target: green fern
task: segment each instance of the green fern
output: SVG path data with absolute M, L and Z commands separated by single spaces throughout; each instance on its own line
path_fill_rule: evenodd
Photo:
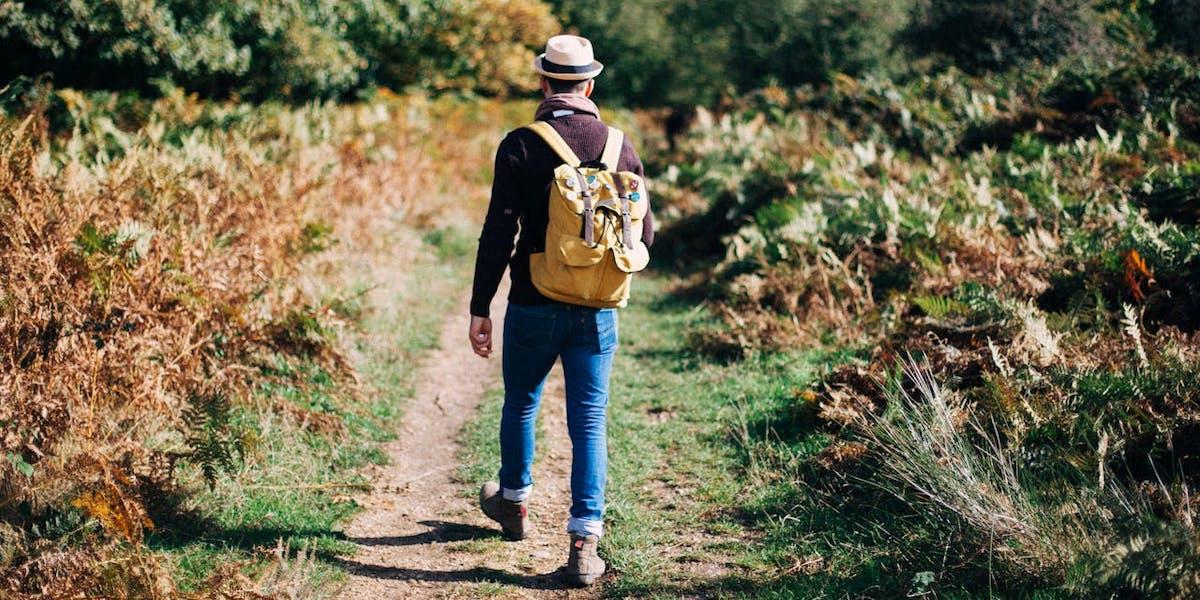
M 1000 297 L 994 288 L 987 287 L 976 282 L 965 282 L 955 291 L 955 296 L 966 308 L 965 314 L 969 315 L 973 320 L 993 322 L 1003 322 L 1009 319 L 1012 313 L 1013 305 Z
M 955 299 L 941 296 L 924 295 L 912 297 L 910 300 L 928 316 L 939 320 L 954 317 L 966 316 L 971 312 L 971 308 L 965 303 Z
M 205 395 L 192 395 L 189 399 L 189 405 L 182 415 L 186 428 L 186 443 L 189 449 L 188 457 L 199 466 L 206 482 L 210 487 L 214 486 L 219 472 L 231 473 L 244 454 L 242 443 L 243 436 L 239 435 L 232 424 L 231 405 L 227 396 L 219 392 Z
M 945 268 L 940 258 L 936 252 L 927 252 L 919 247 L 913 247 L 911 253 L 916 262 L 925 270 L 930 273 L 940 275 L 945 273 Z

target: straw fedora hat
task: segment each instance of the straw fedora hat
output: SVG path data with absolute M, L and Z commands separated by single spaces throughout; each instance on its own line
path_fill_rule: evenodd
M 602 71 L 603 65 L 595 60 L 592 45 L 586 38 L 572 35 L 560 35 L 549 38 L 544 52 L 535 59 L 533 65 L 535 70 L 543 76 L 554 79 L 573 81 L 580 81 L 594 78 Z

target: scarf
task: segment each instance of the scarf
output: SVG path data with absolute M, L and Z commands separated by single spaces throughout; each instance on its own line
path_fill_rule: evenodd
M 543 120 L 553 118 L 553 112 L 560 110 L 570 110 L 577 114 L 589 114 L 599 119 L 599 110 L 595 103 L 588 98 L 580 94 L 553 94 L 544 100 L 538 107 L 535 114 L 535 120 Z

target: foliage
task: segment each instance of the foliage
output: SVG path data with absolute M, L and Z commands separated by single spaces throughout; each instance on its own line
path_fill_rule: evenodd
M 1001 69 L 1035 60 L 1048 64 L 1054 64 L 1064 57 L 1100 53 L 1106 44 L 1103 28 L 1091 0 L 990 0 L 981 2 L 973 0 L 921 0 L 915 8 L 912 26 L 905 36 L 918 51 L 940 54 L 949 58 L 958 66 L 970 71 Z
M 1195 5 L 1187 0 L 1152 0 L 1142 4 L 1142 10 L 1150 15 L 1156 27 L 1156 40 L 1158 44 L 1169 46 L 1194 56 L 1200 54 L 1200 13 L 1196 10 Z
M 893 40 L 907 22 L 908 3 L 892 1 L 833 1 L 792 0 L 785 2 L 719 2 L 710 8 L 708 23 L 727 22 L 731 38 L 729 54 L 725 59 L 725 72 L 735 74 L 734 82 L 742 89 L 755 89 L 768 82 L 789 85 L 830 81 L 835 73 L 859 75 L 894 66 L 891 62 L 899 59 Z
M 1032 0 L 979 2 L 952 0 L 906 0 L 902 2 L 818 2 L 809 0 L 684 2 L 677 0 L 646 2 L 553 0 L 566 25 L 593 39 L 602 61 L 611 66 L 598 93 L 620 102 L 643 105 L 713 105 L 733 94 L 748 93 L 770 84 L 789 85 L 834 83 L 836 74 L 920 77 L 935 74 L 913 58 L 932 57 L 935 62 L 974 73 L 1001 71 L 1035 62 L 1053 66 L 1063 60 L 1101 64 L 1116 54 L 1135 54 L 1155 36 L 1136 6 L 1090 0 Z
M 682 2 L 675 0 L 647 2 L 554 0 L 566 24 L 594 41 L 600 60 L 610 66 L 597 93 L 619 102 L 636 105 L 711 104 L 724 94 L 758 88 L 770 82 L 791 84 L 828 81 L 835 72 L 865 73 L 890 64 L 894 35 L 908 19 L 903 3 L 877 1 L 861 2 L 820 2 L 811 0 Z
M 659 105 L 677 96 L 672 89 L 677 84 L 676 75 L 685 71 L 673 63 L 680 38 L 675 32 L 693 25 L 679 19 L 673 12 L 677 3 L 667 0 L 628 2 L 621 0 L 604 0 L 597 2 L 580 2 L 573 0 L 550 0 L 567 27 L 591 40 L 595 48 L 596 58 L 607 66 L 597 87 L 597 96 L 619 102 L 642 105 Z M 720 50 L 720 41 L 705 36 L 699 44 L 680 56 L 698 59 L 681 58 L 694 64 L 712 59 Z M 705 90 L 704 101 L 712 101 L 711 90 Z M 682 90 L 678 97 L 699 90 Z M 701 73 L 712 72 L 706 68 Z
M 1108 67 L 1080 65 L 1060 70 L 1041 93 L 1040 100 L 1060 111 L 1089 116 L 1088 121 L 1110 127 L 1122 118 L 1136 118 L 1144 112 L 1172 124 L 1177 131 L 1194 139 L 1200 139 L 1200 71 L 1194 60 L 1172 53 L 1164 53 L 1152 60 L 1123 63 Z
M 167 535 L 194 517 L 186 506 L 202 494 L 219 494 L 235 479 L 259 476 L 266 433 L 256 418 L 271 421 L 270 433 L 291 436 L 288 459 L 316 463 L 323 478 L 369 454 L 360 443 L 335 444 L 376 409 L 353 396 L 361 391 L 335 339 L 353 311 L 342 293 L 316 296 L 301 279 L 301 266 L 337 249 L 364 214 L 386 214 L 398 226 L 431 218 L 446 206 L 427 192 L 432 177 L 463 176 L 457 165 L 439 165 L 418 145 L 445 115 L 467 112 L 452 102 L 435 105 L 420 97 L 401 100 L 385 94 L 366 104 L 291 106 L 205 103 L 176 89 L 155 102 L 124 95 L 34 89 L 23 101 L 33 112 L 0 115 L 0 336 L 0 457 L 0 530 L 17 532 L 0 540 L 0 595 L 70 597 L 81 592 L 107 597 L 180 598 L 171 567 L 142 544 L 146 536 Z M 490 132 L 467 129 L 441 151 L 480 160 L 476 144 Z M 380 244 L 369 227 L 354 235 L 353 244 Z M 497 121 L 496 112 L 477 109 L 476 119 Z M 336 397 L 307 390 L 336 385 Z M 348 504 L 321 513 L 345 516 Z
M 239 442 L 236 430 L 230 423 L 230 400 L 219 392 L 205 396 L 194 396 L 189 399 L 189 406 L 183 411 L 181 418 L 186 429 L 186 443 L 190 451 L 188 458 L 200 467 L 206 482 L 211 486 L 215 485 L 219 471 L 231 472 L 234 468 L 235 455 L 244 451 Z
M 1197 533 L 1193 528 L 1176 525 L 1159 525 L 1147 534 L 1138 534 L 1108 550 L 1103 557 L 1090 567 L 1096 570 L 1097 587 L 1089 587 L 1086 593 L 1107 592 L 1117 596 L 1131 596 L 1179 599 L 1192 597 L 1200 592 L 1200 555 L 1198 549 Z
M 289 0 L 265 3 L 165 1 L 146 2 L 128 1 L 114 2 L 26 3 L 0 8 L 0 38 L 7 50 L 0 64 L 0 80 L 51 73 L 57 85 L 89 88 L 155 90 L 174 84 L 212 96 L 306 99 L 336 97 L 370 86 L 401 88 L 416 84 L 439 89 L 454 86 L 498 95 L 529 88 L 533 80 L 528 74 L 533 49 L 558 29 L 546 6 L 537 0 L 357 0 L 353 2 Z
M 900 555 L 899 570 L 930 571 L 969 589 L 968 579 L 996 568 L 1014 579 L 1013 589 L 1100 585 L 1112 591 L 1186 596 L 1188 588 L 1161 587 L 1169 580 L 1191 581 L 1190 551 L 1158 554 L 1147 541 L 1168 534 L 1181 549 L 1192 534 L 1188 494 L 1199 473 L 1193 436 L 1197 426 L 1196 374 L 1200 372 L 1196 288 L 1200 234 L 1192 200 L 1200 151 L 1191 121 L 1193 65 L 1167 51 L 1099 68 L 1080 63 L 974 78 L 952 69 L 899 82 L 876 77 L 838 77 L 828 87 L 764 88 L 719 118 L 703 110 L 678 155 L 681 163 L 658 180 L 675 188 L 658 194 L 660 203 L 686 199 L 666 234 L 667 254 L 695 273 L 686 292 L 706 295 L 722 325 L 691 337 L 697 351 L 744 358 L 826 344 L 865 348 L 862 362 L 833 369 L 810 393 L 816 401 L 783 412 L 791 427 L 836 433 L 828 451 L 796 469 L 802 518 L 855 522 L 868 518 L 850 512 L 817 518 L 818 505 L 869 506 L 882 513 L 861 527 L 880 527 L 878 552 Z M 931 538 L 965 559 L 959 565 L 930 565 L 921 555 Z M 897 375 L 897 355 L 916 360 Z M 833 459 L 855 447 L 856 460 Z

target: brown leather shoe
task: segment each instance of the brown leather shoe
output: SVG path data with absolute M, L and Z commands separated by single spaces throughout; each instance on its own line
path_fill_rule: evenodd
M 532 527 L 529 521 L 526 502 L 513 502 L 503 498 L 500 485 L 492 480 L 482 485 L 480 492 L 480 506 L 484 514 L 501 525 L 504 536 L 509 540 L 516 541 L 527 538 L 532 532 Z
M 563 572 L 564 578 L 568 584 L 580 587 L 589 586 L 605 573 L 606 567 L 605 563 L 598 555 L 598 549 L 599 537 L 594 535 L 582 536 L 572 534 L 570 550 L 567 564 Z

